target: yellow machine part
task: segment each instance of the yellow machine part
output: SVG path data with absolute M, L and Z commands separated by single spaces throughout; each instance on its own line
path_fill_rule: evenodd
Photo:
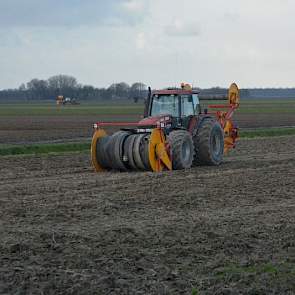
M 104 137 L 108 135 L 106 133 L 103 129 L 97 129 L 94 134 L 92 139 L 91 148 L 91 161 L 94 168 L 96 172 L 102 172 L 106 170 L 102 168 L 98 161 L 97 156 L 97 142 L 99 139 Z
M 172 170 L 172 163 L 170 158 L 167 152 L 165 136 L 163 132 L 160 128 L 157 128 L 152 131 L 150 138 L 149 145 L 149 159 L 150 165 L 153 171 L 156 172 L 160 172 L 164 170 L 164 168 L 167 168 L 168 170 Z
M 58 95 L 60 96 L 57 96 L 56 101 L 57 105 L 62 105 L 64 100 L 64 97 L 62 95 Z
M 238 107 L 240 103 L 240 92 L 238 87 L 236 83 L 232 83 L 229 89 L 228 95 L 229 103 L 230 105 L 234 105 L 234 106 Z
M 231 135 L 231 133 L 233 129 L 233 125 L 232 121 L 227 121 L 224 128 L 224 154 L 227 154 L 230 149 L 233 148 L 234 144 L 235 141 Z
M 186 83 L 181 83 L 181 87 L 183 90 L 190 91 L 192 90 L 192 86 L 190 84 Z
M 238 87 L 236 83 L 232 83 L 229 89 L 228 95 L 229 105 L 233 107 L 231 111 L 231 114 L 227 120 L 227 113 L 225 112 L 221 112 L 219 117 L 221 121 L 224 125 L 224 153 L 227 154 L 229 150 L 235 147 L 235 143 L 239 138 L 238 134 L 234 126 L 233 122 L 231 118 L 233 111 L 234 110 L 238 108 L 240 104 L 240 92 Z

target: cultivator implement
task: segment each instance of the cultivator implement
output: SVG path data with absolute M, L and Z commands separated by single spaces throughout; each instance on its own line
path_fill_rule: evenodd
M 196 93 L 186 85 L 180 89 L 165 90 L 150 92 L 146 104 L 146 118 L 137 123 L 99 122 L 94 125 L 95 132 L 92 139 L 91 150 L 92 164 L 97 172 L 112 170 L 125 171 L 150 171 L 159 172 L 164 170 L 183 169 L 189 168 L 195 165 L 219 165 L 222 160 L 223 154 L 234 148 L 238 137 L 238 129 L 232 121 L 232 115 L 239 105 L 239 91 L 236 84 L 232 84 L 229 90 L 228 105 L 209 105 L 210 110 L 217 108 L 217 112 L 210 111 L 196 112 L 199 107 L 199 101 Z M 183 109 L 178 109 L 183 103 L 183 99 L 188 104 L 192 103 L 192 113 L 182 117 Z M 103 127 L 116 127 L 117 125 L 126 127 L 108 136 Z
M 117 170 L 126 171 L 130 170 L 139 171 L 152 171 L 159 172 L 165 169 L 172 170 L 171 156 L 165 134 L 161 128 L 154 128 L 149 132 L 137 133 L 130 131 L 119 131 L 110 136 L 109 137 L 103 129 L 98 128 L 95 132 L 92 141 L 91 150 L 92 162 L 94 167 L 97 172 L 101 172 L 107 170 Z

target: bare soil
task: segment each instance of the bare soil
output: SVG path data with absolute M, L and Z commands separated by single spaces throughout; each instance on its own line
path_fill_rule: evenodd
M 92 127 L 94 122 L 101 121 L 120 121 L 125 122 L 127 121 L 136 122 L 140 120 L 140 116 L 134 115 L 129 116 L 124 115 L 118 116 L 98 116 L 60 116 L 56 117 L 52 116 L 14 117 L 0 117 L 0 144 L 27 144 L 39 142 L 49 142 L 88 138 L 92 136 L 93 131 Z M 234 115 L 234 119 L 240 128 L 276 127 L 285 126 L 295 126 L 295 118 L 294 114 L 275 113 L 269 114 L 240 114 L 238 113 Z M 108 131 L 112 132 L 116 129 L 109 128 Z
M 189 170 L 159 173 L 115 173 L 111 172 L 96 174 L 91 169 L 88 154 L 64 154 L 43 156 L 1 157 L 0 174 L 0 294 L 191 294 L 194 288 L 201 294 L 295 294 L 295 136 L 267 139 L 243 140 L 220 167 L 198 167 Z
M 57 116 L 59 117 L 51 116 L 33 116 L 29 117 L 25 116 L 21 117 L 0 117 L 0 144 L 25 144 L 45 142 L 64 141 L 68 140 L 88 138 L 92 136 L 93 132 L 93 124 L 98 121 L 120 121 L 124 122 L 133 121 L 137 122 L 141 117 L 132 115 L 130 116 L 123 115 L 114 117 L 106 116 Z M 108 131 L 112 132 L 115 130 L 109 128 Z

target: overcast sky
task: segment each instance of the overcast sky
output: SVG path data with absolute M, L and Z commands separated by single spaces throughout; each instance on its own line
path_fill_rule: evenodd
M 17 87 L 22 83 L 34 78 L 46 79 L 55 74 L 67 74 L 75 76 L 81 83 L 104 87 L 114 82 L 129 82 L 142 81 L 155 88 L 175 85 L 182 81 L 190 82 L 199 87 L 226 86 L 235 80 L 241 87 L 295 87 L 295 0 L 289 0 L 113 0 L 0 0 L 0 89 Z

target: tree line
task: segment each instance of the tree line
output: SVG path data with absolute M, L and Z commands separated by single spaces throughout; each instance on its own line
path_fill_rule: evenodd
M 62 95 L 65 97 L 75 98 L 77 100 L 103 100 L 126 99 L 130 99 L 136 101 L 146 98 L 147 94 L 147 86 L 141 82 L 136 82 L 130 85 L 124 82 L 111 84 L 108 88 L 99 88 L 88 85 L 79 84 L 76 78 L 68 75 L 55 75 L 46 80 L 38 79 L 33 79 L 25 84 L 23 83 L 18 89 L 8 89 L 0 91 L 0 100 L 4 101 L 21 100 L 25 101 L 36 100 L 55 100 L 57 96 Z M 295 98 L 295 88 L 254 88 L 250 89 L 241 89 L 241 98 Z M 200 98 L 213 99 L 227 97 L 227 88 L 214 87 L 207 89 L 203 89 L 197 88 L 200 92 Z
M 99 100 L 122 99 L 132 99 L 136 101 L 145 97 L 147 91 L 147 87 L 144 83 L 136 82 L 129 86 L 126 82 L 115 83 L 106 88 L 97 88 L 90 85 L 83 85 L 79 83 L 75 77 L 64 75 L 55 75 L 46 80 L 34 79 L 25 84 L 23 83 L 18 89 L 8 89 L 0 91 L 0 100 L 55 100 L 57 96 L 61 95 L 79 100 Z

